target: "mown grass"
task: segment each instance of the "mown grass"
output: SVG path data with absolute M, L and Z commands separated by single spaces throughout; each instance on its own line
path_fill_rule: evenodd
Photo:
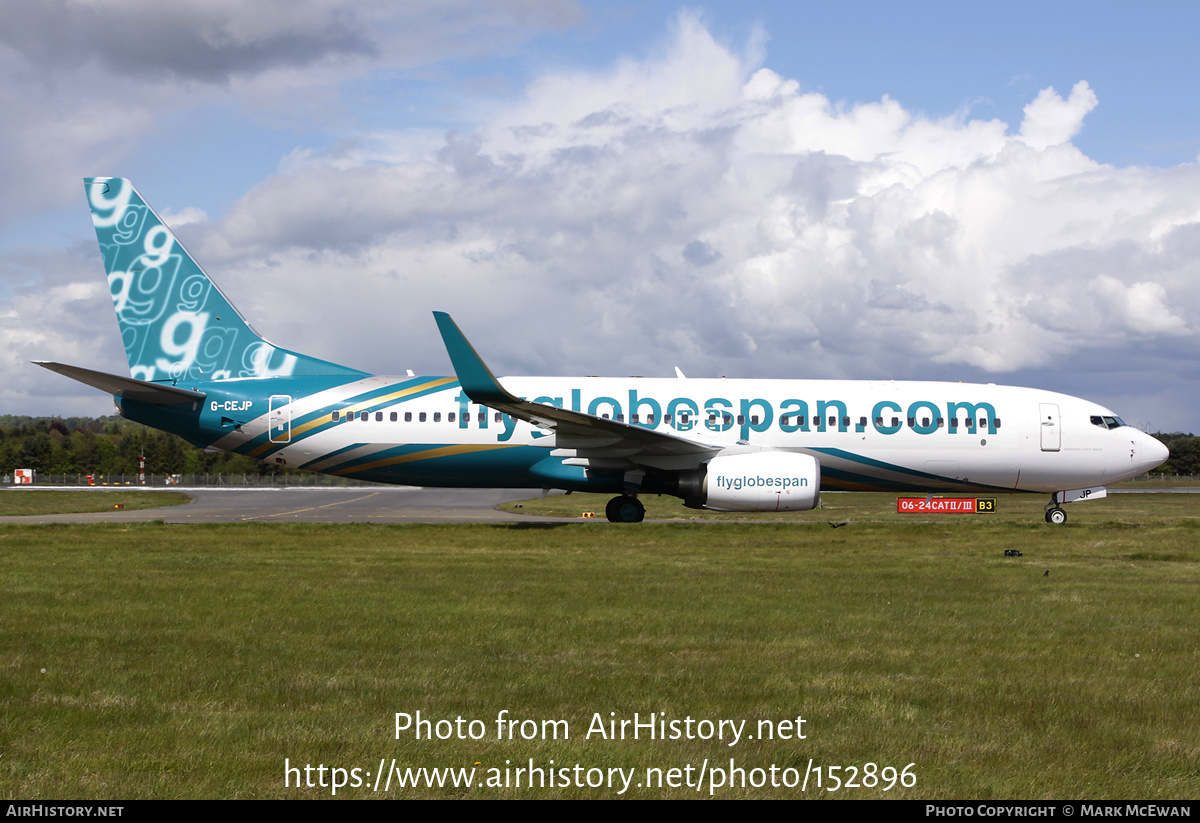
M 134 510 L 187 504 L 191 499 L 188 495 L 180 492 L 156 491 L 74 491 L 12 488 L 0 493 L 0 516 L 12 516 L 101 512 L 117 508 Z
M 752 768 L 914 763 L 915 788 L 842 790 L 841 797 L 978 798 L 1190 798 L 1200 793 L 1200 636 L 1196 592 L 1200 577 L 1200 522 L 1191 517 L 1098 516 L 1059 527 L 980 517 L 919 522 L 786 523 L 423 525 L 0 526 L 0 580 L 5 596 L 0 639 L 0 794 L 7 798 L 329 797 L 329 789 L 284 788 L 284 762 L 377 770 L 381 757 L 405 766 L 548 766 L 696 768 L 708 763 Z M 805 718 L 805 741 L 584 740 L 593 715 L 747 720 Z M 428 719 L 482 719 L 489 737 L 479 741 L 394 739 L 394 713 L 419 711 Z M 516 719 L 568 720 L 570 740 L 496 741 L 495 717 L 504 708 Z M 431 797 L 612 797 L 611 789 L 471 788 L 392 792 Z M 766 787 L 718 791 L 721 797 L 799 796 L 798 790 Z M 634 789 L 626 797 L 695 797 L 694 789 Z M 368 788 L 346 789 L 338 797 L 376 797 Z

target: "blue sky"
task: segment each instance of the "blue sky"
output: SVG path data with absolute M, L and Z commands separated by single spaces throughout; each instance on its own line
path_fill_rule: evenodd
M 1195 103 L 1197 12 L 1192 4 L 1033 3 L 579 3 L 557 0 L 412 5 L 334 0 L 306 2 L 16 0 L 0 8 L 0 144 L 11 192 L 0 203 L 1 410 L 29 414 L 105 413 L 108 400 L 27 365 L 29 359 L 54 359 L 116 372 L 123 364 L 79 180 L 86 175 L 129 176 L 253 323 L 277 343 L 380 372 L 447 370 L 429 311 L 450 310 L 501 372 L 688 374 L 978 380 L 1041 386 L 1091 398 L 1150 428 L 1196 430 L 1200 225 L 1200 108 Z

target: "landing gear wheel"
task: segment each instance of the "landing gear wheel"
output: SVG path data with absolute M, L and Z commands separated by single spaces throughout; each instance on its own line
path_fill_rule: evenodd
M 621 495 L 612 499 L 606 504 L 606 516 L 609 522 L 615 522 L 634 523 L 643 521 L 645 514 L 645 506 L 635 497 Z
M 616 510 L 617 505 L 623 501 L 621 497 L 611 498 L 606 505 L 606 517 L 609 522 L 618 522 L 618 516 Z
M 1067 521 L 1067 513 L 1061 508 L 1056 506 L 1047 510 L 1045 516 L 1046 523 L 1061 524 Z

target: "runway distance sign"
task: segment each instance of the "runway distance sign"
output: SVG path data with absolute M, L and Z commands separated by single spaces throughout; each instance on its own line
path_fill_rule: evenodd
M 939 514 L 944 513 L 967 514 L 994 513 L 996 509 L 996 498 L 926 498 L 897 498 L 897 512 L 903 514 Z

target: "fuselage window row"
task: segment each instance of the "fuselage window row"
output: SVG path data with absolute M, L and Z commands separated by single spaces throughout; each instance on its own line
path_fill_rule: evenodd
M 961 426 L 973 430 L 977 427 L 987 428 L 988 422 L 985 416 L 977 420 L 966 418 L 961 421 L 955 417 L 948 421 L 949 430 L 954 431 Z M 331 411 L 331 422 L 352 421 L 357 419 L 367 423 L 371 418 L 371 412 L 341 412 Z M 729 413 L 710 412 L 706 421 L 709 426 L 723 425 L 726 429 L 734 425 L 735 417 Z M 663 414 L 661 422 L 665 425 L 687 429 L 691 427 L 690 415 L 681 412 L 673 425 L 671 414 Z M 1090 423 L 1105 429 L 1113 429 L 1126 424 L 1117 417 L 1091 417 Z M 806 415 L 782 415 L 779 422 L 782 427 L 805 427 Z M 920 419 L 919 428 L 928 430 L 933 422 L 937 429 L 945 426 L 947 421 L 940 417 L 935 420 L 925 417 Z M 655 426 L 655 414 L 646 415 L 644 425 L 637 414 L 632 414 L 631 424 Z M 478 412 L 476 422 L 483 427 L 487 425 L 487 412 Z M 417 422 L 429 422 L 429 412 L 416 412 Z M 457 422 L 457 412 L 447 412 L 444 422 L 453 423 Z M 837 428 L 840 422 L 835 415 L 827 418 L 827 426 Z M 867 429 L 868 417 L 860 417 L 857 425 L 860 431 Z M 851 424 L 851 417 L 841 417 L 840 427 L 847 430 Z M 414 412 L 405 411 L 402 420 L 407 423 L 413 422 Z M 905 421 L 910 428 L 918 428 L 917 418 L 909 417 Z M 885 427 L 885 419 L 880 415 L 873 420 L 876 427 Z M 748 425 L 759 426 L 759 415 L 750 415 Z M 900 428 L 900 417 L 891 417 L 890 428 Z M 432 412 L 432 422 L 442 422 L 442 412 Z M 388 416 L 389 422 L 398 422 L 399 414 L 393 410 Z M 384 412 L 378 410 L 374 417 L 376 422 L 384 422 Z M 736 425 L 746 425 L 746 416 L 736 415 Z M 503 414 L 495 411 L 493 420 L 497 423 L 503 422 Z M 1001 419 L 996 417 L 992 424 L 997 430 L 1001 427 Z M 814 417 L 811 422 L 820 430 L 821 419 Z M 616 414 L 616 422 L 624 422 L 624 414 Z M 471 418 L 464 412 L 463 425 Z M 610 414 L 602 414 L 603 419 L 611 419 Z

